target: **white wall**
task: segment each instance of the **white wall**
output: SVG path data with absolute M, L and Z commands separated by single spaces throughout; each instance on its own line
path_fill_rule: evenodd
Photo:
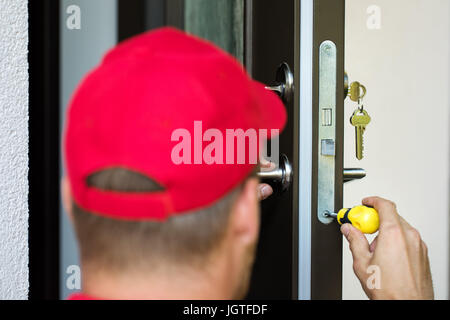
M 26 0 L 1 0 L 0 5 L 0 145 L 0 299 L 27 299 L 28 293 L 28 206 L 27 202 L 28 190 L 28 70 L 27 54 L 28 34 L 28 13 Z
M 345 206 L 358 205 L 364 196 L 378 195 L 386 197 L 396 202 L 401 215 L 420 231 L 429 248 L 436 298 L 447 299 L 449 291 L 449 208 L 449 133 L 450 109 L 449 92 L 450 56 L 449 52 L 450 30 L 449 24 L 450 12 L 450 1 L 444 0 L 347 0 L 346 37 L 346 67 L 351 79 L 360 81 L 369 88 L 365 106 L 374 120 L 365 133 L 366 157 L 364 161 L 357 161 L 354 154 L 354 131 L 349 124 L 346 129 L 345 167 L 361 167 L 367 170 L 368 176 L 364 181 L 351 183 L 345 187 Z M 353 274 L 351 257 L 347 243 L 344 243 L 344 285 L 343 294 L 345 299 L 359 299 L 365 297 L 356 278 Z M 368 30 L 366 23 L 369 16 L 366 11 L 370 5 L 378 5 L 381 10 L 381 30 Z M 356 105 L 346 102 L 346 116 L 350 116 Z

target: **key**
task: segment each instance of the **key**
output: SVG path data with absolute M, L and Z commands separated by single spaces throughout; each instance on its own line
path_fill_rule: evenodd
M 368 114 L 367 111 L 358 109 L 354 113 L 351 119 L 351 124 L 355 127 L 356 133 L 356 156 L 358 160 L 362 160 L 364 157 L 364 145 L 363 136 L 367 126 L 371 122 L 371 118 Z
M 348 95 L 352 101 L 357 102 L 361 101 L 365 96 L 367 92 L 365 86 L 360 83 L 356 81 L 352 83 L 351 82 Z

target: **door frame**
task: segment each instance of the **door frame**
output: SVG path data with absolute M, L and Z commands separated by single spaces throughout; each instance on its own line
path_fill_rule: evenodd
M 296 98 L 299 114 L 298 164 L 299 165 L 298 202 L 298 300 L 342 300 L 342 236 L 336 223 L 326 225 L 319 221 L 317 212 L 318 204 L 318 170 L 319 146 L 318 141 L 319 133 L 319 47 L 326 40 L 332 40 L 337 46 L 336 99 L 336 120 L 335 191 L 334 207 L 329 210 L 336 210 L 342 208 L 343 198 L 344 118 L 344 72 L 345 40 L 345 0 L 301 0 L 296 10 L 298 19 L 297 28 L 300 42 L 296 57 L 299 67 L 296 71 L 296 87 L 300 88 Z
M 29 172 L 28 176 L 29 190 L 28 202 L 29 212 L 29 300 L 55 300 L 59 299 L 60 274 L 59 251 L 59 220 L 60 198 L 59 180 L 60 160 L 59 81 L 59 22 L 60 10 L 59 1 L 49 0 L 28 2 L 29 18 L 29 152 Z
M 296 39 L 301 39 L 297 42 L 296 53 L 296 61 L 300 64 L 296 71 L 296 81 L 295 86 L 299 91 L 295 98 L 296 99 L 298 126 L 295 130 L 298 134 L 298 141 L 294 142 L 296 150 L 296 157 L 293 162 L 297 164 L 298 180 L 295 189 L 297 196 L 296 209 L 298 213 L 297 254 L 298 267 L 297 272 L 298 276 L 297 295 L 298 300 L 311 300 L 311 237 L 312 198 L 313 138 L 313 53 L 314 29 L 314 0 L 302 0 L 296 3 Z

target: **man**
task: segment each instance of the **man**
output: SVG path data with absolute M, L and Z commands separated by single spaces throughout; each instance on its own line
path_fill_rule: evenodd
M 279 98 L 251 79 L 236 60 L 207 42 L 170 28 L 165 28 L 130 39 L 109 52 L 100 65 L 87 76 L 77 90 L 71 102 L 65 135 L 65 157 L 68 175 L 62 182 L 64 204 L 74 224 L 79 242 L 84 294 L 71 297 L 75 299 L 238 299 L 246 297 L 259 231 L 259 200 L 270 195 L 272 191 L 268 185 L 259 186 L 255 173 L 257 166 L 250 158 L 251 141 L 224 146 L 223 138 L 240 129 L 244 132 L 259 132 L 258 137 L 274 138 L 286 125 L 286 112 Z M 393 204 L 379 198 L 369 198 L 363 202 L 379 210 L 381 222 L 380 233 L 376 242 L 370 245 L 359 231 L 348 225 L 342 226 L 342 231 L 349 241 L 354 258 L 355 271 L 370 298 L 379 299 L 434 298 L 426 249 L 419 235 L 397 213 Z M 366 285 L 367 269 L 371 265 L 379 266 L 382 273 L 381 290 L 369 290 Z M 248 162 L 232 161 L 240 158 L 239 152 L 248 152 Z

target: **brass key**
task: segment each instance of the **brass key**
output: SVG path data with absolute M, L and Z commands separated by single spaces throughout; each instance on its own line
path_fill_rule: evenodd
M 351 124 L 355 127 L 356 133 L 356 156 L 358 160 L 362 160 L 364 157 L 364 145 L 363 136 L 367 126 L 371 122 L 371 118 L 365 110 L 358 109 L 354 113 L 351 118 Z
M 360 102 L 365 96 L 367 92 L 365 86 L 360 83 L 356 81 L 352 83 L 351 84 L 349 90 L 348 95 L 352 101 L 356 102 Z

